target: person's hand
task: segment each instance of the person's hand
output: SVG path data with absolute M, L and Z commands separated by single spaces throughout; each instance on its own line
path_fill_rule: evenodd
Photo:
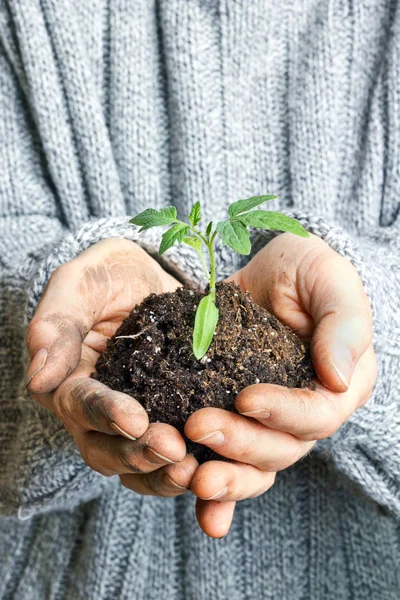
M 237 283 L 243 291 L 250 290 L 254 300 L 298 333 L 303 340 L 311 340 L 312 359 L 318 378 L 315 390 L 290 389 L 276 385 L 260 384 L 250 386 L 239 393 L 236 399 L 237 414 L 218 409 L 205 408 L 192 415 L 186 423 L 185 434 L 192 440 L 201 442 L 233 462 L 212 461 L 202 465 L 195 471 L 190 488 L 197 497 L 197 516 L 201 528 L 211 537 L 221 537 L 229 531 L 236 500 L 254 497 L 266 491 L 274 482 L 276 472 L 293 464 L 309 451 L 317 440 L 331 436 L 353 412 L 367 401 L 371 394 L 376 378 L 377 368 L 372 342 L 372 327 L 370 306 L 357 272 L 347 260 L 341 257 L 319 238 L 303 239 L 287 233 L 274 239 L 241 270 L 229 279 Z
M 186 453 L 185 442 L 176 429 L 166 424 L 149 424 L 146 410 L 130 396 L 112 390 L 90 377 L 100 352 L 104 350 L 108 338 L 112 336 L 134 306 L 151 293 L 161 293 L 175 290 L 180 284 L 137 245 L 124 239 L 111 239 L 97 243 L 70 262 L 57 269 L 52 276 L 28 328 L 26 341 L 31 360 L 27 374 L 27 389 L 36 400 L 54 412 L 74 439 L 86 463 L 93 469 L 107 476 L 118 474 L 126 487 L 143 494 L 173 496 L 183 493 L 189 485 L 191 477 L 197 466 L 197 461 Z

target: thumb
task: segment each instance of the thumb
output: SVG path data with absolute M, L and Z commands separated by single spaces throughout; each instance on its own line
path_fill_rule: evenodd
M 372 319 L 368 300 L 357 272 L 344 258 L 336 278 L 334 271 L 329 278 L 328 288 L 322 286 L 319 292 L 316 285 L 314 293 L 317 297 L 313 302 L 312 314 L 316 326 L 311 343 L 311 350 L 314 367 L 319 378 L 324 386 L 335 392 L 344 392 L 348 389 L 355 366 L 372 341 Z
M 26 376 L 26 385 L 29 392 L 38 395 L 50 392 L 57 388 L 72 371 L 78 366 L 81 355 L 81 345 L 82 341 L 94 323 L 94 316 L 87 298 L 83 296 L 79 289 L 80 268 L 74 260 L 58 268 L 51 277 L 42 298 L 28 327 L 26 339 L 30 362 Z

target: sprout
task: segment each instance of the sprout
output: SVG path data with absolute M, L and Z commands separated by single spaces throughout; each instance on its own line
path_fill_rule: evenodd
M 172 225 L 163 235 L 159 250 L 160 256 L 176 243 L 185 243 L 195 249 L 205 272 L 209 283 L 209 293 L 201 299 L 196 311 L 193 335 L 193 354 L 199 361 L 206 353 L 210 345 L 218 322 L 219 312 L 215 304 L 216 292 L 216 269 L 214 247 L 216 238 L 220 234 L 222 243 L 242 255 L 249 255 L 251 246 L 249 227 L 289 232 L 304 237 L 309 237 L 308 233 L 298 221 L 281 213 L 262 210 L 252 210 L 267 201 L 278 198 L 273 195 L 264 195 L 236 201 L 228 207 L 228 219 L 220 222 L 214 228 L 212 220 L 207 226 L 205 232 L 199 230 L 198 225 L 201 220 L 201 206 L 199 201 L 194 204 L 188 218 L 189 224 L 177 219 L 177 210 L 173 206 L 164 208 L 160 210 L 148 209 L 132 218 L 129 222 L 141 227 L 140 232 L 158 226 Z M 207 249 L 209 260 L 208 266 L 203 249 Z

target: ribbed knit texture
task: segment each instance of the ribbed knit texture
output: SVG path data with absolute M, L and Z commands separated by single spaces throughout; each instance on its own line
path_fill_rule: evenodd
M 100 0 L 0 0 L 0 512 L 0 598 L 21 600 L 64 599 L 210 600 L 276 599 L 283 600 L 400 599 L 400 309 L 400 8 L 394 0 Z M 122 236 L 137 242 L 154 254 L 160 234 L 151 232 L 139 237 L 127 217 L 145 208 L 175 204 L 182 215 L 200 198 L 206 218 L 219 220 L 232 200 L 260 193 L 280 193 L 269 208 L 287 210 L 357 267 L 371 301 L 380 374 L 372 398 L 332 438 L 319 442 L 310 456 L 278 475 L 276 485 L 264 496 L 238 504 L 231 532 L 224 540 L 211 541 L 196 527 L 192 495 L 172 500 L 141 497 L 121 488 L 118 478 L 107 479 L 87 468 L 69 436 L 52 414 L 39 407 L 25 392 L 22 378 L 26 364 L 25 327 L 54 269 L 101 239 Z M 201 270 L 190 249 L 174 248 L 161 263 L 183 280 L 202 284 Z M 219 247 L 220 277 L 231 273 L 242 264 L 238 257 Z M 270 233 L 255 234 L 254 252 L 269 241 Z

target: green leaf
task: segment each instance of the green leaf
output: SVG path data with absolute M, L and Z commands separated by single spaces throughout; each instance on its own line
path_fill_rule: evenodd
M 165 207 L 158 211 L 154 209 L 147 209 L 139 214 L 132 218 L 129 222 L 142 227 L 140 231 L 142 231 L 156 226 L 167 225 L 171 224 L 176 221 L 177 217 L 177 209 L 173 206 Z
M 206 236 L 209 237 L 211 233 L 213 225 L 213 224 L 212 220 L 208 225 L 206 231 Z
M 202 240 L 194 236 L 186 236 L 183 240 L 183 242 L 194 248 L 199 253 L 203 242 L 202 241 Z
M 302 237 L 309 237 L 309 233 L 305 229 L 298 221 L 283 214 L 278 212 L 272 212 L 261 210 L 256 210 L 240 216 L 238 218 L 245 226 L 273 230 L 283 231 L 292 233 Z
M 189 226 L 182 223 L 178 223 L 172 227 L 166 232 L 163 234 L 159 250 L 159 254 L 161 255 L 167 250 L 173 246 L 176 242 L 181 243 L 187 234 L 189 230 Z
M 250 253 L 251 247 L 249 232 L 244 224 L 240 221 L 222 221 L 217 224 L 216 230 L 220 233 L 223 244 L 227 245 L 240 254 L 247 255 Z
M 260 196 L 255 196 L 247 199 L 239 200 L 231 204 L 228 208 L 228 213 L 231 218 L 236 216 L 253 208 L 262 204 L 267 201 L 275 199 L 279 197 L 275 195 L 262 195 Z
M 201 202 L 197 201 L 192 208 L 190 213 L 189 216 L 189 220 L 193 227 L 194 227 L 198 224 L 201 219 L 201 208 L 200 203 Z
M 196 312 L 193 336 L 193 351 L 197 360 L 200 360 L 206 353 L 211 343 L 218 320 L 219 312 L 214 302 L 213 295 L 209 294 L 201 299 Z

